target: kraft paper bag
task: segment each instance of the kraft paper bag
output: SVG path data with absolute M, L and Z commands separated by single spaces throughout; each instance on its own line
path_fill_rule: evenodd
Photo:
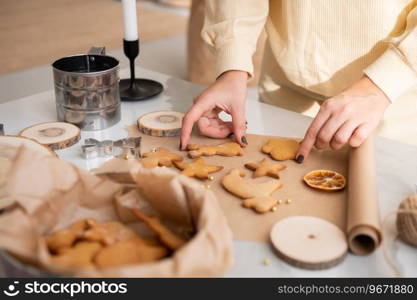
M 6 188 L 9 197 L 13 198 L 15 204 L 0 215 L 0 248 L 26 264 L 31 265 L 55 274 L 62 274 L 74 276 L 111 277 L 166 277 L 217 276 L 223 274 L 233 263 L 232 235 L 222 212 L 213 193 L 204 189 L 197 183 L 165 168 L 144 171 L 136 162 L 131 165 L 132 177 L 138 186 L 125 192 L 124 186 L 111 180 L 101 178 L 55 157 L 47 156 L 21 146 L 8 173 Z M 176 251 L 169 257 L 154 263 L 123 266 L 109 269 L 88 268 L 77 269 L 53 265 L 43 237 L 55 231 L 66 227 L 78 219 L 93 218 L 99 221 L 118 220 L 137 230 L 139 234 L 144 236 L 152 234 L 146 225 L 128 215 L 133 206 L 147 213 L 157 214 L 166 225 L 176 232 L 194 232 L 185 245 Z

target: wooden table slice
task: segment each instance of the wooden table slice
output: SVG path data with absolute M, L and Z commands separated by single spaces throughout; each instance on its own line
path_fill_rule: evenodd
M 57 150 L 66 148 L 71 146 L 78 142 L 80 138 L 80 129 L 76 126 L 72 124 L 63 122 L 47 122 L 33 125 L 22 130 L 19 134 L 21 136 L 34 139 L 41 144 L 47 146 L 53 150 Z
M 182 124 L 182 119 L 184 114 L 180 112 L 166 110 L 168 111 L 157 111 L 148 113 L 142 116 L 137 120 L 137 124 L 138 128 L 142 133 L 153 136 L 165 137 L 172 136 L 176 136 L 180 135 Z
M 274 225 L 270 233 L 270 238 L 273 245 L 277 251 L 278 256 L 291 265 L 301 268 L 314 270 L 325 269 L 332 267 L 340 263 L 344 258 L 348 249 L 345 233 L 336 226 L 329 222 L 319 218 L 307 216 L 295 216 L 281 220 Z

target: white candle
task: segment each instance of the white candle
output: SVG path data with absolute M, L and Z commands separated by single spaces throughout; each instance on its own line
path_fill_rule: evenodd
M 136 0 L 122 0 L 123 13 L 124 21 L 124 26 L 125 34 L 124 39 L 127 41 L 134 41 L 138 39 L 137 21 L 136 4 Z

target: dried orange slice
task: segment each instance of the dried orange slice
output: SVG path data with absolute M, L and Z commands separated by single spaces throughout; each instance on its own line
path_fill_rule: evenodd
M 314 170 L 305 175 L 303 179 L 304 179 L 305 183 L 311 187 L 317 189 L 329 191 L 335 191 L 340 190 L 344 188 L 346 183 L 344 176 L 334 171 L 326 170 Z

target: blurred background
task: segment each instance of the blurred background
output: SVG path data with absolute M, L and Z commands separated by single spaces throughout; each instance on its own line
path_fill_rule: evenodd
M 127 60 L 122 51 L 123 27 L 122 10 L 120 0 L 0 0 L 0 103 L 51 89 L 53 83 L 50 65 L 54 60 L 68 55 L 86 53 L 91 46 L 105 46 L 108 54 L 121 60 L 121 67 L 127 67 Z M 207 85 L 215 79 L 210 67 L 214 58 L 200 36 L 204 20 L 204 0 L 137 0 L 139 38 L 141 43 L 141 53 L 135 62 L 139 66 L 203 85 Z M 262 51 L 263 39 L 260 39 L 258 52 L 254 57 L 257 72 Z

